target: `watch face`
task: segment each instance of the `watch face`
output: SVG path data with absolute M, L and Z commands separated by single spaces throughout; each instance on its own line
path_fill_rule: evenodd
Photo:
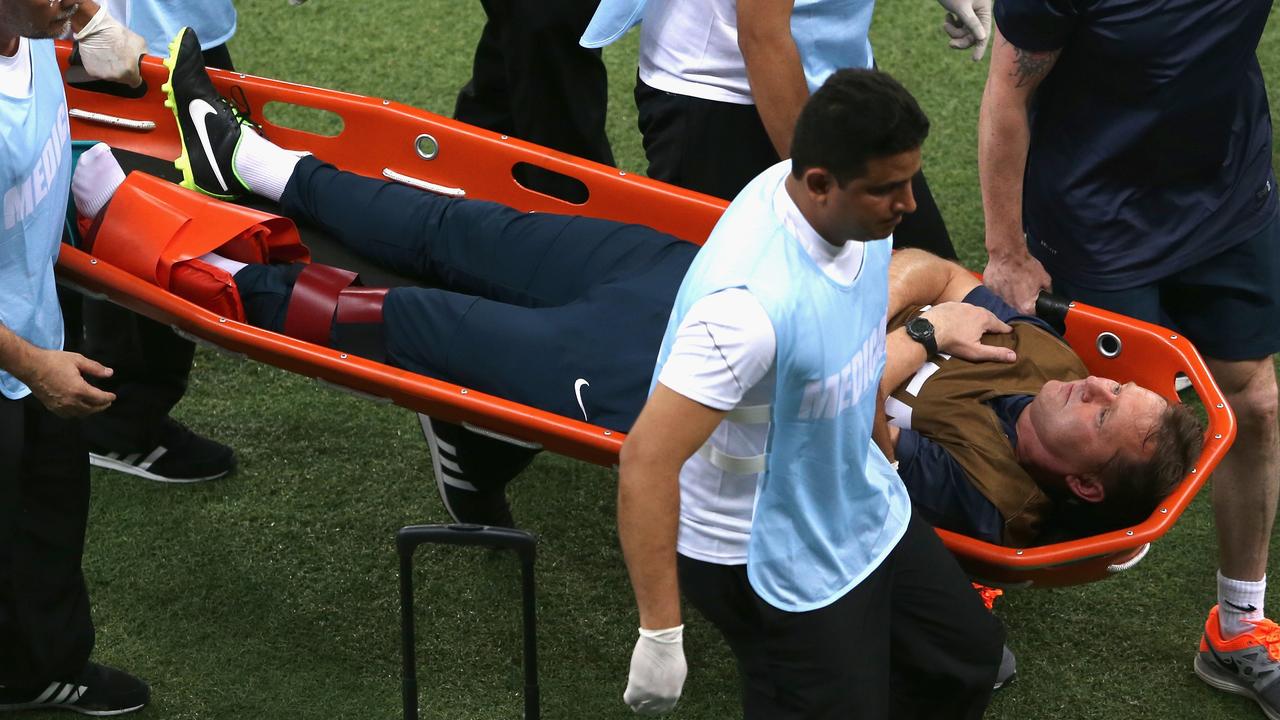
M 922 317 L 918 317 L 911 320 L 906 327 L 908 334 L 915 339 L 921 339 L 932 336 L 934 332 L 934 327 L 930 321 Z

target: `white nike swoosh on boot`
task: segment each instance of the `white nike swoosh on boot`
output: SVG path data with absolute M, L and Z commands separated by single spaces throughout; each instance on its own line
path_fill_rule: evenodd
M 582 398 L 581 392 L 583 387 L 589 387 L 589 382 L 582 378 L 578 378 L 575 382 L 574 387 L 575 397 L 584 417 L 584 421 L 589 421 Z
M 224 192 L 230 191 L 218 167 L 217 160 L 212 149 L 205 120 L 208 115 L 216 114 L 216 109 L 205 100 L 197 98 L 189 102 L 189 113 L 194 125 L 202 147 L 213 170 L 216 179 Z

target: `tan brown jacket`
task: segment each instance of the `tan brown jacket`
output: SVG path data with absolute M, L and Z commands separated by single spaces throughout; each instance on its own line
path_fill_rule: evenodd
M 928 362 L 890 395 L 904 407 L 891 402 L 887 409 L 895 423 L 912 429 L 940 445 L 961 465 L 979 491 L 996 506 L 1004 521 L 1003 544 L 1023 548 L 1034 543 L 1042 528 L 1051 501 L 1019 464 L 999 419 L 986 401 L 1006 395 L 1035 395 L 1048 380 L 1070 381 L 1086 377 L 1088 372 L 1073 351 L 1060 339 L 1032 323 L 1017 322 L 1011 334 L 990 334 L 983 337 L 985 344 L 1012 348 L 1018 356 L 1014 363 L 974 362 L 940 355 Z M 895 317 L 888 326 L 892 332 L 920 310 L 911 308 Z

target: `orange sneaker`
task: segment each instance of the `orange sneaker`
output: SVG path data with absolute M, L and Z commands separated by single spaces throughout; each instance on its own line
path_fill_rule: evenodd
M 1216 604 L 1210 611 L 1194 664 L 1195 673 L 1209 685 L 1224 691 L 1252 698 L 1270 720 L 1280 720 L 1280 676 L 1280 626 L 1268 619 L 1253 622 L 1253 629 L 1231 639 L 1222 638 Z
M 975 582 L 971 582 L 972 587 L 977 591 L 984 605 L 988 611 L 993 611 L 994 601 L 1005 593 L 1002 589 L 991 587 Z
M 1006 644 L 1002 649 L 1002 656 L 1000 666 L 992 690 L 999 690 L 1012 682 L 1016 677 L 1016 657 Z M 972 586 L 989 612 L 993 610 L 995 599 L 1005 594 L 1003 590 L 987 586 L 973 581 Z

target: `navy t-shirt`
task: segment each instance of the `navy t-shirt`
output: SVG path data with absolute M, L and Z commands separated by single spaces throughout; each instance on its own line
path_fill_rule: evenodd
M 895 445 L 895 454 L 899 464 L 898 472 L 908 490 L 917 512 L 932 525 L 997 544 L 1001 542 L 1004 522 L 995 506 L 975 488 L 968 475 L 943 447 L 913 430 L 902 429 Z M 1022 315 L 984 286 L 978 286 L 964 298 L 963 302 L 986 308 L 1004 322 L 1031 322 L 1056 335 L 1055 331 L 1039 318 Z M 1017 445 L 1016 420 L 1033 398 L 1030 394 L 998 397 L 988 403 L 998 418 L 1013 447 Z
M 1055 65 L 1039 86 L 1031 105 L 1032 132 L 1024 183 L 1023 212 L 1030 250 L 1054 276 L 1094 290 L 1114 290 L 1146 284 L 1208 258 L 1257 233 L 1276 212 L 1269 110 L 1256 50 L 1274 0 L 996 0 L 995 19 L 1001 32 L 1014 46 L 1031 51 L 1062 50 Z

